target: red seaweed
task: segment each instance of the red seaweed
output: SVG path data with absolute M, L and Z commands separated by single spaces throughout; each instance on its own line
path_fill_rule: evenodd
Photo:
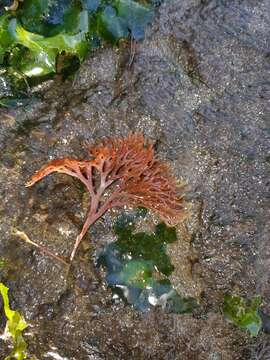
M 97 220 L 109 209 L 115 207 L 132 206 L 136 207 L 138 206 L 145 207 L 155 212 L 168 224 L 176 224 L 183 218 L 184 212 L 184 203 L 183 198 L 176 180 L 167 164 L 159 159 L 154 153 L 153 145 L 146 143 L 144 136 L 140 133 L 130 133 L 126 138 L 106 138 L 99 144 L 89 148 L 92 159 L 82 161 L 69 158 L 54 160 L 48 163 L 35 173 L 32 178 L 26 185 L 28 187 L 33 185 L 44 177 L 54 172 L 64 173 L 79 179 L 86 187 L 90 196 L 90 200 L 89 211 L 82 229 L 76 240 L 70 258 L 71 262 L 74 257 L 77 249 L 82 239 L 91 225 Z

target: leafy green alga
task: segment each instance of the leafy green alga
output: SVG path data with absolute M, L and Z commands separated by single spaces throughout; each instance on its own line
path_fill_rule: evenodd
M 27 355 L 26 348 L 27 350 L 27 345 L 23 337 L 23 332 L 27 327 L 28 325 L 21 314 L 18 312 L 10 309 L 8 294 L 8 288 L 2 283 L 0 283 L 0 292 L 2 296 L 4 308 L 4 312 L 7 319 L 4 335 L 12 338 L 13 344 L 13 349 L 9 355 L 4 360 L 9 360 L 14 359 L 21 360 L 26 359 Z
M 40 81 L 56 73 L 63 73 L 66 67 L 72 71 L 77 68 L 66 63 L 71 62 L 82 62 L 90 52 L 94 48 L 104 40 L 114 44 L 124 38 L 130 37 L 138 41 L 143 39 L 145 28 L 152 20 L 154 12 L 152 5 L 144 5 L 134 0 L 76 0 L 23 0 L 16 11 L 6 11 L 0 15 L 0 69 L 7 71 L 15 77 L 20 77 L 22 88 L 30 78 L 37 77 Z M 0 99 L 7 96 L 2 93 L 0 87 Z M 12 96 L 17 97 L 18 93 Z
M 239 296 L 235 296 L 227 294 L 224 299 L 223 311 L 226 317 L 230 320 L 236 325 L 242 328 L 246 329 L 250 332 L 251 336 L 257 336 L 262 326 L 262 320 L 259 314 L 259 306 L 261 303 L 261 297 L 254 297 L 252 300 L 248 301 Z
M 2 258 L 0 258 L 0 269 L 2 269 L 5 265 L 6 263 L 4 259 Z
M 98 266 L 103 265 L 107 271 L 106 280 L 112 291 L 125 300 L 135 308 L 142 311 L 147 311 L 153 306 L 161 306 L 164 311 L 178 313 L 191 312 L 196 305 L 195 299 L 191 298 L 182 298 L 173 288 L 167 277 L 173 272 L 174 268 L 166 252 L 166 245 L 176 241 L 176 232 L 174 227 L 168 227 L 163 223 L 158 224 L 153 233 L 135 232 L 135 219 L 140 216 L 144 216 L 140 210 L 135 216 L 125 215 L 121 215 L 117 220 L 115 224 L 114 231 L 118 238 L 115 242 L 109 244 L 100 255 L 98 259 Z
M 142 40 L 144 37 L 144 31 L 146 26 L 152 21 L 153 17 L 153 11 L 151 7 L 147 7 L 136 2 L 131 0 L 117 0 L 113 2 L 111 6 L 106 6 L 102 12 L 101 10 L 98 14 L 97 30 L 100 36 L 113 43 L 118 41 L 119 39 L 127 37 L 130 32 L 132 38 L 136 40 Z

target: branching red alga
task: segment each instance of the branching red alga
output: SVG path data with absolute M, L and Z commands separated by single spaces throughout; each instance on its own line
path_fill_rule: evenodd
M 90 197 L 89 211 L 82 229 L 76 240 L 69 260 L 72 261 L 80 242 L 91 225 L 105 213 L 109 209 L 114 207 L 133 206 L 140 206 L 145 207 L 155 212 L 166 222 L 170 224 L 175 224 L 183 218 L 184 210 L 184 205 L 182 196 L 179 192 L 179 188 L 176 180 L 169 168 L 168 165 L 161 161 L 154 153 L 153 145 L 146 143 L 143 134 L 139 133 L 130 133 L 126 138 L 111 138 L 103 140 L 100 144 L 89 148 L 92 159 L 83 161 L 67 158 L 52 161 L 43 166 L 32 178 L 26 185 L 27 187 L 31 186 L 46 176 L 54 172 L 58 172 L 70 175 L 80 180 L 88 190 Z

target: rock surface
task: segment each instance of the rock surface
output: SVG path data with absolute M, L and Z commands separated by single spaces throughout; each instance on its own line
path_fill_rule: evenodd
M 129 67 L 129 46 L 122 44 L 119 49 L 102 48 L 84 63 L 73 81 L 63 83 L 56 81 L 45 84 L 38 99 L 28 106 L 14 110 L 1 110 L 0 141 L 0 256 L 5 258 L 7 265 L 1 272 L 1 279 L 10 287 L 12 306 L 23 313 L 31 325 L 26 336 L 30 353 L 40 359 L 159 359 L 204 360 L 249 359 L 254 355 L 254 342 L 242 331 L 225 321 L 220 312 L 223 296 L 228 292 L 251 298 L 258 292 L 263 298 L 265 311 L 269 311 L 270 279 L 269 264 L 269 173 L 270 27 L 270 6 L 268 0 L 224 0 L 172 0 L 163 4 L 159 9 L 153 26 L 147 30 L 145 41 L 138 45 L 133 63 Z M 29 190 L 23 186 L 35 170 L 50 159 L 68 156 L 83 158 L 88 156 L 83 145 L 85 141 L 94 142 L 104 136 L 127 134 L 130 130 L 143 131 L 150 140 L 154 141 L 162 158 L 169 160 L 177 177 L 185 180 L 188 185 L 187 197 L 191 205 L 190 218 L 178 228 L 179 240 L 168 250 L 176 269 L 171 280 L 180 293 L 197 297 L 204 311 L 197 315 L 168 315 L 157 309 L 146 314 L 139 313 L 121 303 L 113 302 L 111 294 L 105 285 L 103 275 L 96 270 L 94 263 L 96 253 L 115 238 L 111 229 L 112 217 L 109 213 L 93 226 L 86 238 L 71 269 L 41 254 L 12 234 L 15 228 L 34 240 L 67 257 L 83 221 L 85 197 L 83 190 L 77 182 L 65 176 L 57 175 L 47 178 Z M 0 358 L 6 354 L 1 346 Z

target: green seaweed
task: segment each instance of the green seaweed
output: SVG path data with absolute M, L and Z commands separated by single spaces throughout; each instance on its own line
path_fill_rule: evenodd
M 134 258 L 142 258 L 153 262 L 158 271 L 167 276 L 171 274 L 175 267 L 171 263 L 169 258 L 165 251 L 166 249 L 166 244 L 176 241 L 176 233 L 175 228 L 168 228 L 163 222 L 157 225 L 154 233 L 149 234 L 144 232 L 133 233 L 134 225 L 132 222 L 125 224 L 121 218 L 120 218 L 116 224 L 114 229 L 118 239 L 116 246 L 122 255 L 128 254 Z
M 9 360 L 13 359 L 22 360 L 27 358 L 27 344 L 23 337 L 23 332 L 28 326 L 22 315 L 17 311 L 10 309 L 8 294 L 8 288 L 2 283 L 0 283 L 0 292 L 2 296 L 4 308 L 4 312 L 7 319 L 4 335 L 11 337 L 13 344 L 13 348 L 11 352 L 4 360 Z
M 114 230 L 118 238 L 117 240 L 106 247 L 99 256 L 97 262 L 98 266 L 103 266 L 107 269 L 106 279 L 108 286 L 119 296 L 136 309 L 143 311 L 147 311 L 153 306 L 160 306 L 165 312 L 180 313 L 191 312 L 197 305 L 196 300 L 192 298 L 184 298 L 180 296 L 172 286 L 168 278 L 174 269 L 166 252 L 166 245 L 177 240 L 175 228 L 168 227 L 163 223 L 158 224 L 153 233 L 135 232 L 135 222 L 141 212 L 138 212 L 132 215 L 121 214 L 115 223 Z
M 87 54 L 89 45 L 85 37 L 88 30 L 88 21 L 81 16 L 80 31 L 74 35 L 70 35 L 66 33 L 60 33 L 54 36 L 47 38 L 41 35 L 30 32 L 24 29 L 18 20 L 14 18 L 10 20 L 8 27 L 8 32 L 12 37 L 13 45 L 21 45 L 20 51 L 14 56 L 10 58 L 10 65 L 12 66 L 25 75 L 29 77 L 34 76 L 43 76 L 56 71 L 56 58 L 58 54 L 64 52 L 78 56 L 79 60 L 83 60 Z M 21 55 L 23 51 L 25 53 L 20 62 L 18 59 Z M 87 18 L 87 13 L 85 15 Z
M 262 320 L 259 314 L 259 306 L 261 303 L 261 298 L 258 296 L 249 301 L 247 301 L 243 298 L 239 296 L 235 296 L 227 294 L 224 299 L 223 311 L 226 317 L 236 325 L 240 327 L 248 330 L 251 336 L 257 336 L 262 327 Z
M 134 1 L 130 0 L 116 0 L 112 6 L 106 6 L 103 11 L 98 12 L 97 30 L 100 35 L 108 41 L 114 43 L 125 37 L 130 33 L 132 37 L 137 40 L 142 40 L 144 37 L 144 30 L 147 24 L 151 23 L 153 16 L 153 12 L 151 8 L 140 4 Z
M 71 63 L 76 62 L 82 63 L 90 52 L 105 40 L 113 44 L 117 43 L 120 39 L 130 37 L 138 41 L 143 39 L 145 28 L 153 19 L 154 8 L 151 4 L 147 5 L 131 0 L 94 0 L 89 1 L 61 0 L 56 1 L 42 0 L 24 0 L 20 5 L 17 11 L 7 11 L 0 15 L 0 70 L 7 70 L 15 76 L 20 76 L 22 81 L 15 87 L 24 87 L 25 93 L 27 82 L 31 85 L 30 78 L 38 78 L 39 82 L 56 73 L 61 73 L 67 69 L 72 73 L 79 66 L 72 66 Z M 0 99 L 5 97 L 0 88 Z M 0 104 L 6 106 L 2 100 Z M 14 94 L 15 99 L 19 94 Z
M 5 267 L 6 261 L 2 258 L 0 258 L 0 270 Z

